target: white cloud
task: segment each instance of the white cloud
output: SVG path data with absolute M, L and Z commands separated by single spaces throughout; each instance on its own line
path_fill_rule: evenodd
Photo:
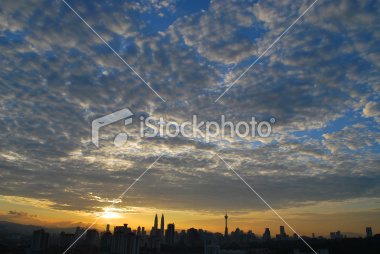
M 379 124 L 380 122 L 380 102 L 370 101 L 365 106 L 362 113 L 363 117 L 369 118 L 370 117 L 374 117 Z

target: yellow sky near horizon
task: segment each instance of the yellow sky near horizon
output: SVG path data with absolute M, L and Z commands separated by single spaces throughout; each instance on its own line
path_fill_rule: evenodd
M 358 199 L 344 202 L 322 202 L 317 205 L 309 205 L 280 210 L 276 210 L 294 230 L 301 235 L 311 236 L 313 233 L 328 237 L 330 232 L 338 231 L 365 234 L 365 227 L 371 226 L 375 235 L 380 228 L 380 223 L 378 219 L 380 214 L 380 202 L 376 199 Z M 69 228 L 78 226 L 87 227 L 97 219 L 95 214 L 76 211 L 55 210 L 49 207 L 51 202 L 19 197 L 0 196 L 0 221 L 7 221 L 22 224 L 35 225 L 45 227 Z M 149 208 L 133 208 L 134 212 L 122 213 L 112 212 L 103 216 L 93 227 L 104 232 L 107 223 L 113 226 L 128 224 L 133 230 L 139 226 L 144 227 L 146 231 L 150 231 L 154 221 L 154 217 L 157 211 L 160 225 L 161 214 L 164 213 L 165 219 L 165 226 L 170 223 L 174 223 L 177 230 L 185 230 L 192 227 L 209 231 L 223 233 L 225 223 L 224 214 L 214 214 L 211 210 L 209 213 L 192 211 L 157 210 Z M 228 220 L 229 232 L 235 231 L 237 227 L 246 232 L 251 229 L 256 235 L 261 236 L 266 228 L 270 228 L 272 236 L 279 233 L 279 225 L 285 225 L 286 233 L 293 236 L 293 232 L 270 210 L 264 211 L 230 211 Z M 366 210 L 360 208 L 366 206 Z

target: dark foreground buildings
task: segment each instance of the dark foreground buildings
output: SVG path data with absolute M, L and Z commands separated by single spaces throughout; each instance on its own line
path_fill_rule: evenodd
M 180 254 L 184 253 L 193 254 L 276 254 L 314 254 L 302 240 L 306 241 L 319 254 L 354 254 L 361 253 L 376 254 L 380 253 L 380 235 L 373 235 L 371 226 L 365 229 L 366 237 L 362 238 L 349 238 L 339 231 L 331 233 L 329 239 L 314 234 L 310 237 L 303 235 L 301 240 L 297 234 L 286 235 L 285 226 L 280 226 L 278 231 L 274 230 L 274 237 L 272 237 L 270 229 L 266 228 L 262 237 L 258 237 L 250 230 L 246 232 L 237 228 L 229 234 L 227 224 L 227 213 L 225 217 L 224 233 L 213 233 L 200 229 L 191 228 L 187 230 L 177 230 L 172 222 L 164 230 L 164 218 L 163 214 L 159 225 L 157 216 L 155 216 L 153 226 L 149 232 L 145 231 L 145 227 L 139 227 L 134 231 L 126 224 L 114 227 L 112 233 L 108 224 L 104 232 L 92 229 L 86 231 L 78 227 L 74 233 L 63 233 L 57 234 L 47 233 L 43 229 L 35 230 L 29 240 L 15 237 L 0 239 L 0 254 L 6 253 L 23 254 L 65 254 L 165 254 Z

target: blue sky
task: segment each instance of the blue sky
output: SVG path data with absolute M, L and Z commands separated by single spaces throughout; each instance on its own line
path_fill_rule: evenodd
M 264 212 L 269 210 L 252 195 L 253 204 L 235 196 L 250 191 L 232 175 L 215 154 L 221 154 L 274 208 L 287 210 L 319 207 L 325 212 L 313 215 L 316 222 L 326 212 L 338 216 L 340 209 L 324 210 L 329 204 L 348 203 L 346 211 L 356 223 L 352 231 L 365 226 L 356 214 L 379 217 L 379 146 L 380 100 L 379 96 L 380 38 L 380 5 L 378 1 L 318 1 L 219 101 L 215 101 L 273 42 L 287 28 L 311 5 L 313 1 L 238 1 L 232 0 L 216 1 L 159 0 L 143 1 L 70 1 L 66 2 L 167 102 L 162 100 L 148 87 L 61 1 L 4 1 L 0 9 L 0 73 L 0 133 L 2 142 L 0 156 L 0 194 L 6 201 L 6 197 L 45 200 L 47 209 L 78 214 L 102 211 L 102 204 L 97 197 L 112 200 L 161 154 L 165 154 L 155 166 L 155 171 L 144 176 L 145 186 L 131 191 L 128 202 L 131 206 L 154 210 L 189 211 L 196 214 L 221 213 L 227 208 L 248 220 L 250 211 Z M 139 138 L 139 116 L 153 116 L 180 122 L 190 120 L 195 113 L 202 120 L 219 121 L 221 114 L 235 122 L 257 117 L 261 121 L 274 117 L 273 132 L 268 138 L 217 138 L 207 144 L 203 138 Z M 91 143 L 91 124 L 93 120 L 127 107 L 134 113 L 133 124 L 126 127 L 118 122 L 102 130 L 100 149 Z M 123 148 L 113 147 L 113 138 L 123 130 L 130 136 Z M 5 220 L 13 220 L 5 207 L 1 212 Z

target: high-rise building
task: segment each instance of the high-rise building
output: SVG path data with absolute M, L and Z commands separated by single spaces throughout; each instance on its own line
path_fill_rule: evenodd
M 158 220 L 157 213 L 156 212 L 154 223 L 154 227 L 153 225 L 152 229 L 150 233 L 150 236 L 156 236 L 158 232 Z
M 161 222 L 161 228 L 160 226 L 162 237 L 166 236 L 165 235 L 165 233 L 164 230 L 165 232 L 164 225 L 164 216 L 162 213 Z
M 106 232 L 110 232 L 110 224 L 107 224 L 106 231 Z
M 102 252 L 109 253 L 111 252 L 112 242 L 112 234 L 108 229 L 108 231 L 103 234 L 102 234 L 100 242 L 100 251 Z
M 142 227 L 138 226 L 137 233 L 138 236 L 141 236 L 141 228 Z
M 47 250 L 48 243 L 49 237 L 49 233 L 45 233 L 43 228 L 39 230 L 33 231 L 33 236 L 31 246 L 31 250 L 34 251 L 38 251 L 42 252 L 43 250 Z
M 181 242 L 185 242 L 186 238 L 186 231 L 184 230 L 183 229 L 179 235 L 179 239 Z
M 204 254 L 220 254 L 220 247 L 217 241 L 218 240 L 214 238 L 212 234 L 208 233 L 206 233 L 204 239 Z
M 284 226 L 280 226 L 280 235 L 276 235 L 276 239 L 281 240 L 289 240 L 289 236 L 285 233 L 285 229 Z
M 111 248 L 111 253 L 118 254 L 137 254 L 139 253 L 140 245 L 140 237 L 139 237 L 134 234 L 129 231 L 131 230 L 126 230 L 126 223 L 124 227 L 115 227 L 114 236 L 113 234 Z
M 76 245 L 80 245 L 84 243 L 85 235 L 84 236 L 85 230 L 86 229 L 83 229 L 78 226 L 76 229 L 75 234 L 75 239 L 78 239 L 77 243 L 76 244 Z
M 198 230 L 193 228 L 191 228 L 187 230 L 187 243 L 191 246 L 195 246 L 198 242 L 200 240 Z
M 127 245 L 126 252 L 124 253 L 129 254 L 139 254 L 140 244 L 140 238 L 134 234 L 132 233 L 131 233 L 126 236 L 126 239 Z
M 160 253 L 161 240 L 157 237 L 155 236 L 151 236 L 146 239 L 146 246 L 151 249 L 154 249 L 155 253 Z
M 226 223 L 225 228 L 225 237 L 228 237 L 228 226 L 227 222 L 228 218 L 227 212 L 226 211 L 225 218 Z
M 91 229 L 87 231 L 86 236 L 86 240 L 85 238 L 86 244 L 90 245 L 94 245 L 97 246 L 99 242 L 99 234 L 97 230 L 95 229 Z
M 124 226 L 118 226 L 114 227 L 114 233 L 118 231 L 120 231 L 124 233 L 125 234 L 133 232 L 130 230 L 132 229 L 128 227 L 128 224 L 124 224 Z
M 372 228 L 370 227 L 366 227 L 366 234 L 367 238 L 369 238 L 373 237 L 372 230 Z
M 74 242 L 76 238 L 75 239 L 75 234 L 67 234 L 63 232 L 62 231 L 59 235 L 58 246 L 61 248 L 68 248 Z
M 144 239 L 146 236 L 146 234 L 145 227 L 142 227 L 142 231 L 141 234 Z
M 240 243 L 241 232 L 239 228 L 236 228 L 235 232 L 231 232 L 231 237 L 232 241 L 236 243 Z
M 157 230 L 158 228 L 158 222 L 157 213 L 156 213 L 154 225 L 154 229 Z
M 266 241 L 271 239 L 271 236 L 269 228 L 266 228 L 264 233 L 263 236 L 263 240 Z
M 167 225 L 166 236 L 166 244 L 169 246 L 173 246 L 174 242 L 175 230 L 175 224 L 169 224 Z

